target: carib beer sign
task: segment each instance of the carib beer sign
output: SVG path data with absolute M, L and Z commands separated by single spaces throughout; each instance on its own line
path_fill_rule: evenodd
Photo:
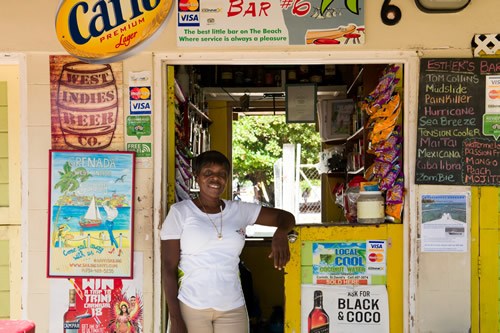
M 57 37 L 64 48 L 72 55 L 88 63 L 107 63 L 123 59 L 143 45 L 145 41 L 156 35 L 164 26 L 172 4 L 172 0 L 62 0 L 57 11 L 55 24 Z

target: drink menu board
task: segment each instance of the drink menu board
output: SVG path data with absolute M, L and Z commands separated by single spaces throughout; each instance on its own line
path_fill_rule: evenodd
M 500 185 L 500 93 L 500 59 L 461 58 L 421 59 L 418 107 L 415 184 L 439 184 L 480 186 L 478 185 Z

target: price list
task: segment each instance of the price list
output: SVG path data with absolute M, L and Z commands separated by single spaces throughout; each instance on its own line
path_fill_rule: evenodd
M 420 73 L 416 160 L 415 183 L 420 184 L 479 185 L 498 185 L 500 181 L 500 169 L 498 160 L 500 156 L 500 143 L 493 138 L 488 138 L 483 135 L 483 117 L 485 113 L 485 81 L 487 76 L 500 73 L 500 61 L 496 65 L 496 60 L 470 59 L 451 58 L 453 59 L 422 59 Z

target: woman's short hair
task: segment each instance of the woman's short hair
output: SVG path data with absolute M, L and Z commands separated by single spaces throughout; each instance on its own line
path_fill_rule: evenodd
M 202 168 L 208 165 L 215 164 L 223 166 L 227 171 L 229 175 L 231 167 L 228 159 L 225 155 L 218 151 L 213 150 L 209 150 L 202 153 L 197 156 L 193 159 L 192 166 L 192 170 L 194 175 L 198 175 Z

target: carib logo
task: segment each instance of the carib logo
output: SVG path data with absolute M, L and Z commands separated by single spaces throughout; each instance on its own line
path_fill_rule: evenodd
M 200 26 L 200 4 L 198 0 L 178 0 L 178 26 Z
M 64 48 L 72 55 L 88 63 L 107 63 L 123 59 L 130 55 L 132 51 L 137 51 L 140 46 L 144 46 L 145 42 L 160 32 L 166 23 L 166 19 L 171 8 L 172 0 L 84 0 L 80 1 L 70 0 L 61 0 L 57 11 L 55 26 L 58 39 Z

